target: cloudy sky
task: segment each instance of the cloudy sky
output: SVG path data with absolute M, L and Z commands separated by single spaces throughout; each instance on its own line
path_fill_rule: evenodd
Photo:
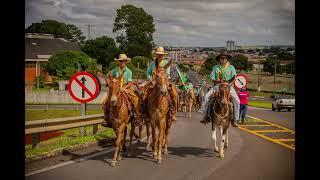
M 283 45 L 295 45 L 295 7 L 294 0 L 25 0 L 25 27 L 45 19 L 52 19 L 76 25 L 80 28 L 86 37 L 88 34 L 88 24 L 91 24 L 91 38 L 106 35 L 113 38 L 118 34 L 112 33 L 113 24 L 116 14 L 116 10 L 125 4 L 131 4 L 142 8 L 149 14 L 153 16 L 156 30 L 153 37 L 156 44 L 166 46 L 201 46 L 205 47 L 220 46 L 225 46 L 226 40 L 234 40 L 236 45 L 268 45 L 272 44 Z

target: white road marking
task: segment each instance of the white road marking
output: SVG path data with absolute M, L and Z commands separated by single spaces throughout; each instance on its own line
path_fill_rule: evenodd
M 80 162 L 89 159 L 93 157 L 99 156 L 104 154 L 109 153 L 115 150 L 115 149 L 113 146 L 112 148 L 107 150 L 103 150 L 103 151 L 88 155 L 85 156 L 74 160 L 67 161 L 62 163 L 47 167 L 33 171 L 26 173 L 25 174 L 26 177 L 29 176 L 43 172 L 54 169 L 61 167 L 78 162 Z M 140 140 L 143 141 L 147 139 L 147 137 L 146 137 L 142 139 Z M 135 143 L 137 143 L 138 140 L 136 140 L 132 142 Z

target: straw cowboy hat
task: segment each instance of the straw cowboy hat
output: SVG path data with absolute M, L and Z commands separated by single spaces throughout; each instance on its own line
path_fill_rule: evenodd
M 131 58 L 128 58 L 126 54 L 120 54 L 118 59 L 114 58 L 114 60 L 118 61 L 122 61 L 126 60 L 127 61 L 131 61 Z
M 155 54 L 163 54 L 164 55 L 168 53 L 164 52 L 164 48 L 160 46 L 160 47 L 157 48 Z
M 228 58 L 229 61 L 232 57 L 231 55 L 227 54 L 227 51 L 223 50 L 221 50 L 220 53 L 216 58 L 216 60 L 218 60 L 219 61 L 221 56 L 224 56 Z

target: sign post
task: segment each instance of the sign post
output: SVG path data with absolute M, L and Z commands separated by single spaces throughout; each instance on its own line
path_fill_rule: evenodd
M 82 71 L 84 72 L 79 72 L 72 76 L 69 81 L 68 87 L 68 91 L 72 98 L 77 101 L 82 103 L 81 104 L 81 109 L 80 107 L 81 116 L 85 116 L 86 114 L 87 102 L 91 101 L 97 97 L 100 91 L 100 84 L 98 79 L 92 74 L 88 72 Z M 84 127 L 80 127 L 80 135 L 82 136 L 86 134 L 85 131 Z M 97 125 L 93 125 L 93 133 L 94 135 L 97 131 Z
M 243 74 L 238 74 L 235 79 L 234 83 L 236 90 L 238 90 L 244 87 L 247 87 L 248 82 L 247 77 Z

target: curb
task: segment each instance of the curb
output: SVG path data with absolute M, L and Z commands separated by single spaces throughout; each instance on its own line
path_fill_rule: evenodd
M 29 163 L 34 161 L 41 160 L 56 156 L 61 155 L 62 155 L 64 151 L 74 151 L 85 148 L 97 145 L 102 142 L 105 143 L 111 142 L 112 141 L 116 139 L 114 138 L 109 138 L 111 139 L 107 139 L 99 141 L 94 141 L 88 142 L 84 144 L 81 144 L 73 146 L 66 148 L 61 148 L 48 152 L 39 155 L 35 155 L 27 158 L 26 156 L 25 161 L 25 163 Z
M 110 138 L 98 141 L 93 141 L 82 144 L 77 145 L 66 148 L 62 148 L 58 149 L 38 155 L 35 155 L 27 158 L 26 156 L 25 161 L 25 163 L 30 163 L 35 161 L 42 160 L 52 157 L 63 155 L 64 151 L 70 151 L 70 152 L 79 150 L 81 149 L 99 145 L 101 143 L 109 143 L 115 140 L 116 138 L 115 136 L 114 138 Z M 141 134 L 141 138 L 144 138 L 146 135 L 146 128 L 143 128 Z M 130 139 L 127 136 L 126 140 Z

